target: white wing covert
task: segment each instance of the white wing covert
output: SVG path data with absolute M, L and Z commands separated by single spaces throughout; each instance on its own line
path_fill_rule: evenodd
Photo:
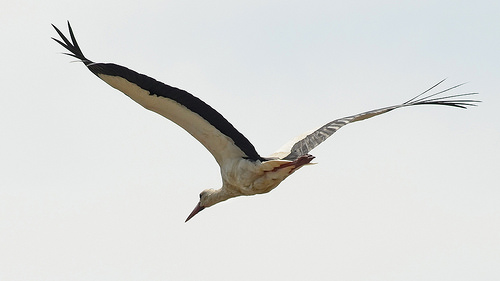
M 208 149 L 221 166 L 224 159 L 239 158 L 244 158 L 254 161 L 266 161 L 257 152 L 249 140 L 218 112 L 200 99 L 185 91 L 165 84 L 152 78 L 116 64 L 110 63 L 94 63 L 84 56 L 76 40 L 71 27 L 68 21 L 68 27 L 70 34 L 71 42 L 65 37 L 59 29 L 52 25 L 63 40 L 53 39 L 71 52 L 66 54 L 81 60 L 91 72 L 110 85 L 119 90 L 144 107 L 169 119 L 180 126 L 193 136 Z

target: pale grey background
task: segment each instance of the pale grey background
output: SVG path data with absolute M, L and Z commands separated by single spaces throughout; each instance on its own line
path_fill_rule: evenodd
M 500 280 L 500 151 L 499 98 L 500 54 L 500 2 L 490 1 L 285 1 L 4 1 L 0 13 L 0 75 L 0 280 L 427 280 Z M 318 165 L 301 169 L 268 195 L 233 199 L 202 212 L 186 225 L 183 221 L 197 202 L 200 190 L 221 185 L 217 166 L 211 155 L 193 138 L 168 120 L 144 109 L 91 74 L 79 63 L 74 63 L 50 37 L 57 35 L 49 23 L 54 23 L 67 33 L 66 20 L 70 20 L 83 51 L 92 60 L 119 63 L 199 96 L 223 114 L 266 156 L 294 136 L 339 117 L 402 102 L 447 76 L 446 86 L 469 81 L 460 91 L 479 91 L 483 104 L 468 110 L 433 107 L 407 108 L 345 127 L 314 151 Z

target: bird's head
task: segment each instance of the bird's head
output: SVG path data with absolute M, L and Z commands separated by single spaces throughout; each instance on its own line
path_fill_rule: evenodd
M 206 208 L 214 205 L 218 203 L 226 200 L 230 198 L 242 195 L 241 193 L 237 193 L 233 191 L 229 190 L 225 188 L 218 189 L 207 189 L 201 192 L 199 196 L 200 198 L 199 202 L 193 210 L 188 217 L 185 222 L 189 220 L 202 210 Z
M 188 221 L 198 213 L 204 209 L 213 205 L 221 201 L 214 200 L 218 197 L 214 195 L 218 192 L 216 190 L 212 189 L 207 189 L 203 191 L 199 194 L 200 200 L 188 217 L 185 222 L 187 222 Z

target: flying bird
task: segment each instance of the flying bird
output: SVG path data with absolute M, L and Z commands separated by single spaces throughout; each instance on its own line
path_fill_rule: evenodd
M 439 105 L 463 108 L 476 105 L 478 101 L 469 97 L 478 93 L 443 94 L 462 85 L 457 85 L 437 92 L 436 88 L 443 80 L 417 96 L 403 103 L 365 112 L 331 121 L 316 129 L 305 133 L 291 140 L 270 156 L 262 157 L 256 150 L 252 143 L 218 112 L 206 103 L 186 91 L 165 84 L 152 78 L 116 64 L 93 62 L 85 57 L 76 40 L 71 26 L 68 20 L 68 28 L 71 41 L 56 27 L 52 25 L 62 40 L 52 38 L 70 52 L 65 54 L 76 58 L 80 61 L 94 74 L 108 84 L 122 92 L 140 105 L 165 117 L 183 128 L 201 143 L 213 156 L 220 167 L 222 182 L 222 187 L 218 189 L 206 189 L 200 193 L 197 205 L 187 218 L 186 222 L 202 210 L 233 197 L 266 193 L 274 189 L 287 177 L 302 167 L 311 163 L 315 157 L 309 154 L 310 151 L 324 141 L 344 125 L 370 118 L 400 108 L 417 105 Z

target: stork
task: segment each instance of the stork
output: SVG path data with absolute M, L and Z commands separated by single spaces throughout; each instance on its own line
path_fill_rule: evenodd
M 427 90 L 406 102 L 396 105 L 373 110 L 334 120 L 314 130 L 305 133 L 293 139 L 268 157 L 262 157 L 256 150 L 252 143 L 218 112 L 200 99 L 185 91 L 165 84 L 154 79 L 117 64 L 93 62 L 85 57 L 76 40 L 69 21 L 67 21 L 71 42 L 56 26 L 52 25 L 62 40 L 52 38 L 70 52 L 65 54 L 76 58 L 80 61 L 95 75 L 111 86 L 117 89 L 145 108 L 164 116 L 183 128 L 201 143 L 213 156 L 220 167 L 222 182 L 222 187 L 218 189 L 206 189 L 199 194 L 199 201 L 185 221 L 185 223 L 202 210 L 233 197 L 267 193 L 275 188 L 287 177 L 302 167 L 311 163 L 315 157 L 308 153 L 343 126 L 350 123 L 367 119 L 400 108 L 417 105 L 439 105 L 463 108 L 476 105 L 479 101 L 469 97 L 478 93 L 443 94 L 462 85 L 458 85 L 439 91 L 434 89 L 445 80 L 439 82 Z

